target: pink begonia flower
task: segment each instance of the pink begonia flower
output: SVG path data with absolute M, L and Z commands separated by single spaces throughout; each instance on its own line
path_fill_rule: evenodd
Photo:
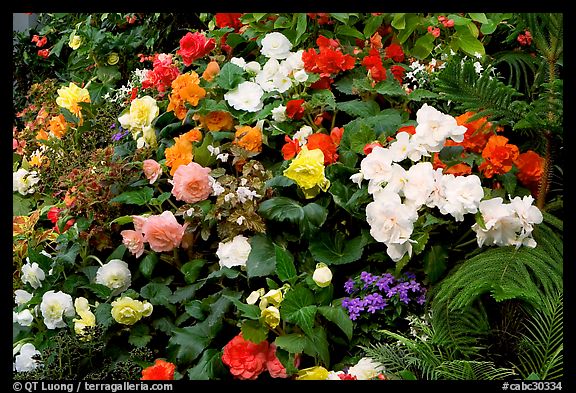
M 149 216 L 142 227 L 142 232 L 144 236 L 144 241 L 148 242 L 151 249 L 157 252 L 170 251 L 180 246 L 187 223 L 184 226 L 178 223 L 173 213 L 169 211 L 166 211 L 159 215 Z
M 138 258 L 143 254 L 144 250 L 144 238 L 143 234 L 139 231 L 131 230 L 124 230 L 120 233 L 123 238 L 122 242 L 130 252 Z
M 142 231 L 142 228 L 145 223 L 147 219 L 147 217 L 139 216 L 132 216 L 134 226 L 134 230 L 140 232 Z
M 177 170 L 175 171 L 172 182 L 173 186 L 172 193 L 176 198 L 178 200 L 190 203 L 198 202 L 206 199 L 210 196 L 212 189 L 209 177 L 210 168 L 206 168 L 194 162 L 190 162 L 189 164 L 179 166 Z
M 285 368 L 276 355 L 276 346 L 273 342 L 269 347 L 267 355 L 267 361 L 266 366 L 269 373 L 272 378 L 287 378 L 288 376 Z M 298 368 L 300 363 L 300 355 L 296 353 L 294 363 L 295 367 Z
M 152 159 L 147 159 L 143 161 L 143 170 L 144 174 L 149 181 L 150 184 L 153 184 L 158 178 L 162 173 L 162 168 L 160 164 L 156 161 Z

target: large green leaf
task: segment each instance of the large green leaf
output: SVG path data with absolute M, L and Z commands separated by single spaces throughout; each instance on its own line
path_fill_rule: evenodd
M 279 279 L 283 282 L 288 281 L 297 276 L 297 272 L 294 263 L 294 259 L 291 253 L 287 250 L 275 244 L 276 272 Z
M 171 359 L 179 364 L 183 366 L 191 363 L 208 347 L 220 329 L 222 323 L 216 324 L 211 326 L 206 320 L 193 326 L 181 328 L 175 328 L 172 335 L 169 340 L 167 349 Z
M 149 187 L 144 187 L 137 190 L 124 192 L 116 197 L 110 200 L 111 203 L 131 204 L 140 205 L 144 205 L 149 202 L 152 198 L 154 193 L 153 189 Z
M 251 238 L 251 250 L 246 263 L 246 271 L 249 278 L 255 277 L 266 276 L 274 273 L 276 266 L 276 252 L 274 243 L 266 236 L 262 234 L 257 234 Z
M 257 344 L 267 340 L 268 331 L 269 331 L 268 327 L 264 325 L 259 321 L 255 320 L 247 320 L 242 322 L 241 329 L 242 334 L 243 338 Z
M 312 292 L 306 288 L 302 287 L 297 287 L 287 292 L 280 308 L 281 319 L 287 322 L 293 323 L 302 328 L 305 333 L 309 335 L 313 334 L 314 319 L 316 314 L 317 308 L 314 304 L 314 296 Z
M 285 350 L 291 353 L 302 353 L 306 344 L 306 336 L 302 334 L 296 333 L 290 333 L 292 334 L 287 334 L 276 337 L 274 342 L 277 347 Z
M 168 286 L 164 284 L 151 282 L 145 285 L 140 291 L 140 295 L 145 299 L 149 300 L 151 304 L 156 305 L 166 305 L 170 304 L 170 297 L 172 294 L 172 292 Z
M 240 67 L 230 62 L 226 62 L 222 67 L 218 75 L 215 80 L 218 86 L 226 90 L 231 90 L 233 89 L 244 80 L 243 76 L 244 70 Z
M 139 265 L 139 269 L 143 276 L 149 279 L 150 279 L 155 266 L 158 262 L 158 258 L 156 253 L 154 252 L 150 252 L 152 253 L 147 254 L 141 261 Z
M 371 100 L 353 100 L 349 101 L 339 102 L 336 104 L 336 108 L 352 116 L 359 117 L 365 117 L 377 115 L 380 111 L 380 106 L 375 101 Z
M 429 56 L 432 51 L 434 47 L 434 37 L 431 33 L 427 33 L 417 39 L 414 46 L 411 50 L 411 54 L 418 59 L 424 59 Z
M 290 198 L 284 197 L 274 197 L 261 203 L 258 212 L 266 219 L 276 221 L 287 221 L 298 225 L 300 231 L 303 236 L 309 237 L 319 229 L 326 219 L 328 212 L 325 208 L 315 203 L 310 203 L 304 206 L 298 202 Z
M 184 264 L 180 269 L 184 276 L 186 283 L 190 284 L 196 281 L 200 273 L 206 262 L 205 260 L 201 259 L 195 259 Z
M 330 355 L 328 342 L 326 332 L 323 327 L 316 327 L 311 334 L 306 337 L 307 339 L 306 344 L 304 349 L 304 353 L 314 357 L 323 363 L 328 367 L 330 363 Z
M 334 232 L 324 232 L 310 242 L 309 248 L 314 259 L 319 262 L 336 265 L 350 263 L 356 261 L 361 258 L 363 252 L 363 248 L 365 244 L 362 235 L 351 239 L 347 238 L 343 233 L 332 231 Z
M 256 305 L 252 304 L 246 304 L 234 297 L 226 295 L 223 295 L 232 302 L 241 313 L 240 317 L 254 320 L 258 320 L 260 318 L 261 312 L 260 308 Z
M 212 380 L 219 379 L 218 376 L 223 375 L 227 375 L 229 372 L 222 362 L 221 358 L 223 353 L 220 350 L 212 349 L 205 350 L 195 366 L 188 369 L 188 380 Z
M 334 305 L 330 306 L 324 306 L 318 307 L 318 312 L 322 315 L 328 320 L 332 322 L 338 326 L 347 336 L 348 340 L 352 340 L 353 328 L 353 324 L 349 317 L 349 316 L 341 305 Z

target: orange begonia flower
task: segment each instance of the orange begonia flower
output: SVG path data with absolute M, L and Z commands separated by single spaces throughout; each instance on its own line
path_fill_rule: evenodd
M 177 168 L 181 165 L 187 165 L 193 160 L 193 149 L 192 142 L 200 141 L 203 138 L 201 133 L 198 129 L 194 129 L 182 135 L 174 138 L 175 144 L 172 146 L 165 149 L 166 165 L 167 167 L 171 168 L 170 175 L 173 176 Z
M 233 143 L 246 150 L 253 152 L 261 152 L 262 148 L 262 130 L 258 127 L 242 126 L 238 126 L 235 133 L 235 138 Z
M 208 82 L 210 82 L 219 74 L 220 70 L 220 68 L 218 62 L 214 61 L 210 61 L 202 75 L 202 78 Z
M 202 128 L 207 129 L 210 131 L 229 131 L 233 129 L 234 124 L 234 120 L 232 116 L 229 112 L 223 111 L 213 111 L 204 116 L 199 115 L 195 115 L 195 119 L 199 120 Z
M 54 116 L 50 119 L 49 123 L 49 127 L 50 131 L 56 138 L 61 139 L 61 138 L 65 133 L 68 127 L 68 125 L 63 115 L 61 114 L 58 116 Z
M 175 364 L 166 361 L 161 359 L 157 359 L 153 365 L 142 370 L 142 375 L 141 380 L 173 380 L 176 367 Z
M 458 125 L 465 126 L 467 130 L 464 135 L 464 140 L 459 143 L 454 142 L 450 140 L 445 141 L 447 146 L 451 146 L 456 145 L 463 146 L 464 150 L 477 153 L 481 153 L 485 146 L 488 140 L 494 133 L 492 130 L 492 123 L 488 122 L 486 117 L 483 117 L 474 121 L 469 122 L 468 120 L 476 113 L 473 112 L 467 112 L 455 118 Z
M 170 101 L 166 111 L 173 111 L 178 119 L 183 120 L 186 116 L 188 110 L 186 104 L 193 106 L 197 106 L 200 100 L 206 96 L 206 90 L 199 86 L 200 80 L 198 76 L 193 70 L 187 73 L 179 75 L 171 84 L 173 90 L 169 97 Z
M 535 152 L 530 150 L 520 154 L 514 162 L 518 169 L 518 171 L 516 175 L 519 181 L 530 190 L 533 196 L 537 196 L 540 181 L 544 171 L 545 159 Z
M 478 168 L 483 175 L 487 178 L 491 178 L 497 174 L 504 174 L 511 170 L 514 162 L 518 157 L 519 153 L 518 147 L 512 144 L 508 144 L 508 138 L 504 137 L 505 136 L 492 135 L 489 139 L 485 147 L 482 151 L 482 156 L 485 160 Z

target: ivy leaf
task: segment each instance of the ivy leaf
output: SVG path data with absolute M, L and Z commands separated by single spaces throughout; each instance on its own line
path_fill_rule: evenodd
M 205 350 L 195 366 L 188 369 L 188 376 L 189 380 L 215 380 L 220 375 L 225 375 L 228 371 L 222 362 L 221 358 L 222 354 L 221 350 L 211 349 Z
M 249 278 L 255 277 L 266 276 L 274 273 L 276 266 L 276 253 L 274 243 L 266 236 L 261 234 L 257 234 L 252 237 L 250 242 L 251 246 L 251 250 L 246 263 L 246 271 Z
M 303 329 L 306 334 L 312 335 L 313 333 L 314 318 L 316 314 L 317 308 L 314 304 L 314 297 L 311 291 L 303 287 L 296 287 L 286 293 L 280 309 L 281 318 L 287 322 L 293 323 Z
M 316 238 L 310 241 L 309 249 L 313 257 L 316 261 L 325 263 L 328 265 L 337 265 L 349 263 L 356 261 L 361 258 L 363 252 L 364 240 L 362 236 L 351 239 L 349 239 L 340 232 L 330 232 L 332 233 L 323 232 Z
M 324 306 L 318 307 L 318 312 L 322 315 L 328 320 L 332 322 L 338 326 L 347 337 L 349 341 L 352 339 L 353 329 L 353 324 L 348 315 L 344 309 L 341 305 L 335 305 L 331 306 Z
M 154 192 L 153 188 L 148 187 L 144 187 L 138 190 L 125 192 L 110 200 L 110 203 L 133 204 L 141 206 L 146 204 L 152 199 Z

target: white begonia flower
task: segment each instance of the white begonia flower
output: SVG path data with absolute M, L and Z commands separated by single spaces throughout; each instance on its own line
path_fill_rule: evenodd
M 282 122 L 286 120 L 287 119 L 286 112 L 286 106 L 282 105 L 279 106 L 274 108 L 271 110 L 272 119 L 277 122 Z
M 111 294 L 115 296 L 129 288 L 131 284 L 131 273 L 126 262 L 119 259 L 111 259 L 109 262 L 98 268 L 95 281 L 96 283 L 104 285 L 112 290 Z
M 74 300 L 74 305 L 76 312 L 80 317 L 73 320 L 75 332 L 79 335 L 83 335 L 86 327 L 92 327 L 96 325 L 96 320 L 95 316 L 90 309 L 90 307 L 87 299 L 83 297 L 79 297 Z
M 230 60 L 230 63 L 234 64 L 243 69 L 244 69 L 247 63 L 246 62 L 243 58 L 236 57 L 232 57 Z
M 443 175 L 443 168 L 437 168 L 433 174 L 434 181 L 434 185 L 426 203 L 427 206 L 432 208 L 436 207 L 442 210 L 444 205 L 446 201 L 445 190 L 446 186 L 445 184 L 448 179 L 450 179 L 450 175 Z
M 279 73 L 272 79 L 273 89 L 275 91 L 280 92 L 278 93 L 283 93 L 289 90 L 292 86 L 292 82 L 291 78 L 287 76 L 280 73 Z
M 22 195 L 33 194 L 35 190 L 34 187 L 40 180 L 37 176 L 37 171 L 29 171 L 23 168 L 19 168 L 16 172 L 13 172 L 13 192 L 18 192 Z
M 27 303 L 32 299 L 33 295 L 25 290 L 19 289 L 18 289 L 14 291 L 16 305 L 19 306 Z
M 247 81 L 241 83 L 235 88 L 224 94 L 224 97 L 228 104 L 238 110 L 242 110 L 250 112 L 255 112 L 260 110 L 263 106 L 262 97 L 264 92 L 260 86 L 256 83 Z
M 399 132 L 396 136 L 395 142 L 392 142 L 388 148 L 392 154 L 392 162 L 400 162 L 409 157 L 413 157 L 418 154 L 418 158 L 411 161 L 417 161 L 422 157 L 422 153 L 426 153 L 423 148 L 419 148 L 415 143 L 412 143 L 412 136 L 407 132 Z
M 67 326 L 63 318 L 64 316 L 73 317 L 75 314 L 73 303 L 71 296 L 61 291 L 55 292 L 51 290 L 44 293 L 40 307 L 44 322 L 48 329 L 62 328 Z
M 369 180 L 368 191 L 371 195 L 379 191 L 382 184 L 390 181 L 392 174 L 392 154 L 389 149 L 377 146 L 372 149 L 372 151 L 361 162 L 360 166 L 361 168 L 361 172 L 365 179 Z
M 31 265 L 29 261 L 23 265 L 21 270 L 22 272 L 22 276 L 21 278 L 23 283 L 27 283 L 31 285 L 35 289 L 36 289 L 42 286 L 42 282 L 45 278 L 45 272 L 39 267 L 38 263 L 34 262 Z
M 264 65 L 261 71 L 255 76 L 255 81 L 264 91 L 269 92 L 275 90 L 274 82 L 273 81 L 274 77 L 280 73 L 280 67 L 279 62 L 275 59 L 269 59 Z
M 20 349 L 19 354 L 15 356 L 14 369 L 17 372 L 26 372 L 34 370 L 35 368 L 39 366 L 39 362 L 32 358 L 36 355 L 40 355 L 40 353 L 35 347 L 32 343 L 25 343 Z
M 281 33 L 277 32 L 272 32 L 267 34 L 261 41 L 262 48 L 260 53 L 269 58 L 278 59 L 284 59 L 288 57 L 292 48 L 292 43 L 288 39 L 288 38 Z
M 236 266 L 246 267 L 245 266 L 249 255 L 251 251 L 251 246 L 247 238 L 242 235 L 237 235 L 230 241 L 224 243 L 220 241 L 216 254 L 219 259 L 220 268 L 226 267 L 230 268 Z
M 328 266 L 323 263 L 318 263 L 312 277 L 314 282 L 320 287 L 323 288 L 329 286 L 332 280 L 333 276 L 332 272 Z
M 301 49 L 295 52 L 290 52 L 286 58 L 282 63 L 287 64 L 285 65 L 293 71 L 300 70 L 304 69 L 304 63 L 302 59 L 302 55 L 304 51 L 305 50 Z
M 537 243 L 532 237 L 533 224 L 540 224 L 543 220 L 543 216 L 538 207 L 532 205 L 534 201 L 533 196 L 525 196 L 522 198 L 518 196 L 510 200 L 510 206 L 511 208 L 518 218 L 521 225 L 521 230 L 516 243 L 516 248 L 518 248 L 522 245 L 532 248 L 536 247 Z
M 359 380 L 369 380 L 376 377 L 380 373 L 384 371 L 384 367 L 381 363 L 377 362 L 370 358 L 364 357 L 359 360 L 357 364 L 353 366 L 348 369 L 348 374 L 353 375 Z
M 264 287 L 259 289 L 251 292 L 249 296 L 247 297 L 246 302 L 246 303 L 252 305 L 256 303 L 260 298 L 260 297 L 264 295 L 265 291 Z
M 449 214 L 453 216 L 456 221 L 464 221 L 463 215 L 468 213 L 475 214 L 478 210 L 479 205 L 481 200 L 484 196 L 484 191 L 481 184 L 480 178 L 476 175 L 462 176 L 445 175 L 444 186 L 445 201 L 440 208 L 441 214 Z
M 409 240 L 413 230 L 413 223 L 417 220 L 418 216 L 416 209 L 401 203 L 399 194 L 382 192 L 378 194 L 374 201 L 368 204 L 366 208 L 366 219 L 371 228 L 369 233 L 378 241 L 386 244 L 391 243 L 401 244 Z
M 396 163 L 392 163 L 391 168 L 390 180 L 389 180 L 384 188 L 377 188 L 373 193 L 374 197 L 375 195 L 381 192 L 389 192 L 397 194 L 401 196 L 404 195 L 404 188 L 408 180 L 408 173 L 403 167 Z
M 244 70 L 254 75 L 256 75 L 261 72 L 261 66 L 258 62 L 254 61 L 252 61 L 247 63 L 246 63 L 244 67 L 243 66 Z
M 13 323 L 17 323 L 22 326 L 30 326 L 32 323 L 34 319 L 32 312 L 28 309 L 25 309 L 17 313 L 13 311 Z
M 401 243 L 387 243 L 387 255 L 395 262 L 396 262 L 403 258 L 407 252 L 410 257 L 412 254 L 412 243 L 418 243 L 410 239 Z
M 360 172 L 350 176 L 350 180 L 354 183 L 358 185 L 359 189 L 361 186 L 361 184 L 364 178 L 364 176 L 362 172 Z
M 300 83 L 302 83 L 308 80 L 309 74 L 303 69 L 300 70 L 296 71 L 293 74 L 293 76 L 296 81 Z
M 302 146 L 306 144 L 307 142 L 307 138 L 314 133 L 312 127 L 308 126 L 309 125 L 304 125 L 294 134 L 292 139 L 294 140 L 298 140 L 299 141 L 299 145 Z
M 481 201 L 479 205 L 479 210 L 482 216 L 486 228 L 481 227 L 477 222 L 471 227 L 476 233 L 478 246 L 481 247 L 485 244 L 490 245 L 507 246 L 516 244 L 516 233 L 522 228 L 522 224 L 513 210 L 511 204 L 504 204 L 501 197 Z
M 449 115 L 443 113 L 425 103 L 416 113 L 416 120 L 418 124 L 415 129 L 416 131 L 413 137 L 418 142 L 425 146 L 428 152 L 439 152 L 442 148 L 447 138 L 451 138 L 454 142 L 462 142 L 467 128 L 464 126 L 458 126 L 456 119 Z
M 424 205 L 428 199 L 434 188 L 435 183 L 434 178 L 434 170 L 432 164 L 429 162 L 419 162 L 409 168 L 409 169 L 406 173 L 406 182 L 403 189 L 403 193 L 405 197 L 404 203 L 412 206 L 417 209 Z

